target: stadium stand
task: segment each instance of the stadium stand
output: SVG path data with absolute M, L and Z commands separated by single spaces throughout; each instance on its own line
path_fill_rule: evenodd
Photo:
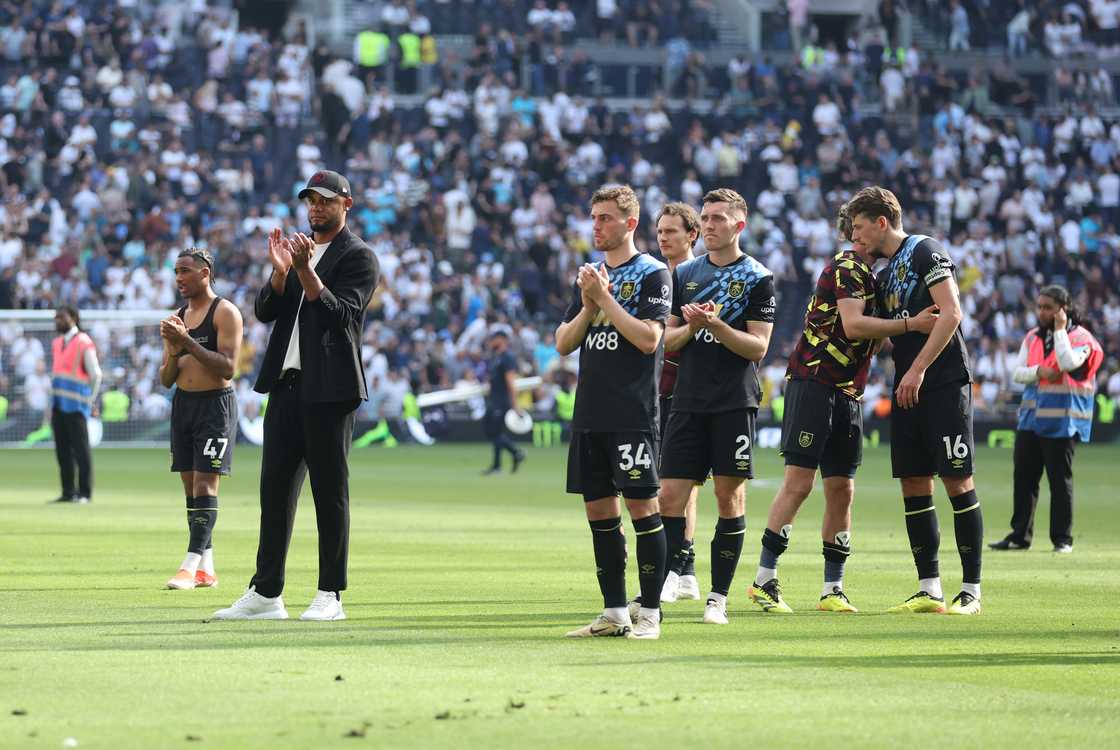
M 320 164 L 347 174 L 356 191 L 351 224 L 376 248 L 385 277 L 372 305 L 363 346 L 373 396 L 364 414 L 397 417 L 405 395 L 483 380 L 482 342 L 490 326 L 509 325 L 528 374 L 547 374 L 562 364 L 549 341 L 578 263 L 593 259 L 586 203 L 592 189 L 603 182 L 630 182 L 643 198 L 640 248 L 653 249 L 652 216 L 668 200 L 697 201 L 709 187 L 734 186 L 752 208 L 745 244 L 778 278 L 780 319 L 766 367 L 768 396 L 776 394 L 816 271 L 837 246 L 832 220 L 837 206 L 860 186 L 879 182 L 899 194 L 909 230 L 939 236 L 959 267 L 979 409 L 996 413 L 1014 407 L 1010 372 L 1018 343 L 1033 320 L 1033 293 L 1043 281 L 1071 287 L 1108 356 L 1100 391 L 1120 399 L 1120 121 L 1115 95 L 1118 2 L 883 2 L 838 26 L 833 15 L 791 25 L 798 1 L 762 3 L 758 51 L 728 32 L 728 3 L 695 0 L 564 2 L 518 0 L 343 3 L 362 23 L 333 36 L 296 11 L 256 27 L 244 3 L 0 0 L 0 309 L 171 309 L 176 303 L 171 267 L 181 248 L 201 244 L 217 257 L 216 290 L 240 306 L 246 321 L 240 389 L 252 409 L 248 388 L 268 331 L 251 314 L 253 295 L 267 273 L 266 234 L 275 225 L 290 233 L 307 225 L 295 192 Z M 109 390 L 125 394 L 133 414 L 161 415 L 157 349 L 94 327 Z M 9 415 L 40 412 L 45 404 L 42 344 L 11 322 L 0 325 L 0 390 Z M 870 412 L 891 374 L 877 361 L 867 401 Z

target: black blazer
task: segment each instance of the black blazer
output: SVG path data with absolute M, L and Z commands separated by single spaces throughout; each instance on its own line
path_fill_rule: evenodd
M 282 296 L 275 293 L 267 281 L 256 297 L 254 312 L 259 321 L 266 323 L 275 321 L 254 390 L 261 393 L 269 393 L 280 376 L 297 311 L 299 315 L 299 340 L 301 367 L 301 394 L 304 402 L 317 403 L 364 400 L 368 398 L 360 350 L 365 311 L 379 278 L 379 264 L 371 248 L 344 226 L 328 247 L 315 270 L 325 288 L 316 301 L 304 300 L 301 310 L 299 304 L 303 290 L 295 270 L 289 271 Z

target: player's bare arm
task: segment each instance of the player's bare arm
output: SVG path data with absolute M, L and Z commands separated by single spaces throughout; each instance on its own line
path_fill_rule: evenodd
M 680 317 L 672 315 L 668 318 L 665 334 L 665 350 L 668 352 L 673 352 L 681 350 L 691 340 L 693 335 L 699 328 L 698 324 L 694 325 L 686 322 Z
M 556 349 L 561 356 L 565 356 L 577 350 L 582 344 L 591 323 L 599 312 L 598 306 L 590 300 L 585 291 L 581 287 L 581 298 L 583 305 L 578 314 L 571 321 L 563 322 L 559 325 L 555 333 Z
M 586 265 L 581 269 L 577 284 L 608 318 L 615 329 L 627 340 L 644 354 L 651 354 L 656 351 L 664 330 L 663 324 L 659 321 L 637 319 L 628 313 L 610 293 L 610 282 L 605 266 L 601 264 L 597 267 Z
M 179 374 L 178 359 L 178 350 L 168 337 L 172 325 L 169 318 L 161 321 L 160 328 L 161 339 L 163 344 L 163 358 L 159 372 L 161 385 L 166 388 L 170 388 L 175 382 Z M 177 316 L 171 316 L 177 320 Z
M 172 316 L 163 322 L 167 327 L 167 338 L 179 356 L 190 355 L 209 372 L 225 380 L 232 379 L 236 361 L 236 356 L 240 346 L 241 327 L 241 317 L 231 303 L 223 303 L 215 313 L 215 324 L 219 331 L 219 351 L 210 351 L 191 338 L 184 322 L 177 316 Z M 231 341 L 227 339 L 223 348 L 222 339 L 231 335 L 236 326 L 237 341 Z M 226 334 L 226 329 L 231 329 L 231 334 Z
M 723 346 L 742 358 L 759 363 L 765 356 L 767 352 L 773 327 L 772 323 L 757 321 L 747 321 L 746 331 L 733 328 L 720 318 L 713 309 L 704 313 L 706 323 L 703 327 L 707 328 Z
M 847 298 L 836 301 L 845 333 L 850 339 L 881 339 L 892 336 L 899 336 L 909 332 L 930 333 L 938 318 L 938 309 L 936 305 L 929 306 L 918 315 L 910 318 L 886 319 L 865 315 L 866 301 L 854 298 Z
M 929 293 L 939 311 L 938 318 L 922 348 L 919 352 L 910 368 L 903 377 L 896 388 L 896 395 L 899 406 L 904 409 L 918 405 L 919 394 L 926 371 L 950 341 L 961 322 L 962 314 L 956 281 L 951 277 L 947 277 L 944 281 L 929 288 Z

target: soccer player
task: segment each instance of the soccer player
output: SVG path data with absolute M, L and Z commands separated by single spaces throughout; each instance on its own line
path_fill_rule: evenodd
M 189 537 L 186 555 L 177 573 L 165 585 L 170 589 L 182 590 L 217 586 L 213 557 L 212 537 L 217 517 L 220 476 L 230 474 L 238 421 L 238 409 L 232 383 L 241 346 L 243 325 L 241 313 L 233 303 L 216 295 L 212 288 L 213 256 L 205 249 L 187 249 L 179 254 L 174 267 L 177 290 L 188 303 L 159 324 L 164 347 L 160 378 L 163 387 L 175 386 L 171 418 L 171 471 L 179 473 L 185 491 Z
M 712 471 L 719 516 L 711 546 L 711 590 L 707 598 L 703 622 L 727 625 L 726 601 L 741 552 L 745 527 L 745 480 L 752 478 L 752 448 L 755 418 L 761 394 L 756 366 L 768 349 L 775 310 L 774 286 L 771 271 L 739 249 L 739 237 L 746 225 L 747 207 L 743 198 L 731 189 L 717 189 L 705 194 L 700 219 L 707 254 L 677 266 L 674 275 L 673 305 L 666 336 L 666 349 L 680 352 L 679 370 L 663 447 L 661 501 L 665 516 L 681 520 L 667 527 L 670 558 L 684 550 L 684 512 L 693 487 Z
M 857 612 L 843 591 L 843 570 L 850 552 L 851 508 L 854 491 L 854 477 L 862 457 L 862 411 L 860 403 L 877 339 L 904 334 L 909 330 L 929 333 L 936 318 L 932 305 L 913 319 L 884 320 L 876 317 L 876 286 L 871 266 L 875 262 L 865 246 L 857 244 L 837 254 L 822 270 L 807 307 L 803 332 L 788 362 L 781 449 L 785 464 L 783 481 L 773 501 L 763 535 L 759 568 L 749 595 L 765 612 L 792 613 L 783 599 L 777 575 L 778 559 L 787 548 L 795 515 L 812 490 L 818 467 L 824 487 L 825 509 L 822 524 L 824 584 L 818 607 L 822 611 Z M 850 241 L 851 221 L 843 207 L 836 223 L 842 240 Z
M 901 208 L 894 194 L 880 186 L 862 188 L 846 205 L 852 220 L 852 242 L 865 246 L 871 257 L 889 260 L 877 278 L 882 317 L 907 320 L 934 303 L 940 314 L 929 335 L 910 330 L 892 338 L 895 382 L 891 414 L 891 455 L 893 475 L 901 480 L 907 531 L 919 578 L 919 591 L 904 602 L 888 610 L 893 613 L 941 613 L 972 615 L 981 612 L 982 514 L 973 479 L 973 443 L 971 374 L 963 336 L 959 328 L 962 316 L 953 263 L 940 244 L 927 236 L 904 233 Z M 933 497 L 933 474 L 939 474 L 953 508 L 955 537 L 963 571 L 962 589 L 946 611 L 940 580 L 938 554 L 940 535 Z
M 590 199 L 594 246 L 605 254 L 605 264 L 581 266 L 573 291 L 573 299 L 555 336 L 557 348 L 562 357 L 580 348 L 580 363 L 568 463 L 567 492 L 582 495 L 591 529 L 598 580 L 605 605 L 602 614 L 587 626 L 568 633 L 568 637 L 624 636 L 652 640 L 660 636 L 660 594 L 665 576 L 666 546 L 664 527 L 658 511 L 657 449 L 658 419 L 657 387 L 665 320 L 670 312 L 671 278 L 665 264 L 635 249 L 633 236 L 639 221 L 639 201 L 629 186 L 600 187 Z M 643 604 L 633 622 L 628 611 L 625 584 L 626 545 L 618 496 L 622 493 L 637 536 L 637 557 Z
M 700 593 L 695 571 L 695 555 L 693 543 L 696 520 L 696 503 L 699 485 L 694 485 L 689 494 L 683 518 L 663 515 L 667 538 L 683 534 L 684 545 L 668 562 L 668 572 L 661 596 L 662 602 L 671 602 L 681 599 L 699 599 Z M 700 235 L 700 217 L 693 207 L 685 203 L 675 202 L 665 205 L 657 218 L 656 227 L 658 247 L 671 272 L 681 264 L 694 258 L 693 249 Z M 660 409 L 660 436 L 664 437 L 671 408 L 671 402 L 679 364 L 679 352 L 666 351 L 659 385 Z M 683 532 L 677 528 L 682 522 L 684 526 Z

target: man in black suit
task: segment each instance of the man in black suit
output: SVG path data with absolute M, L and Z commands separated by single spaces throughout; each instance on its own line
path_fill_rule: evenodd
M 248 591 L 231 607 L 215 612 L 214 619 L 287 619 L 282 597 L 286 557 L 294 520 L 297 500 L 306 474 L 310 474 L 319 534 L 319 590 L 301 620 L 344 620 L 339 592 L 346 588 L 349 527 L 348 458 L 356 408 L 367 395 L 359 348 L 366 308 L 378 281 L 379 264 L 370 248 L 346 228 L 346 215 L 353 204 L 349 182 L 335 171 L 316 171 L 298 197 L 307 202 L 312 237 L 299 233 L 284 239 L 277 228 L 269 237 L 269 256 L 274 270 L 254 303 L 257 319 L 266 323 L 275 321 L 254 390 L 270 394 L 265 420 L 260 488 L 261 520 L 256 569 Z

